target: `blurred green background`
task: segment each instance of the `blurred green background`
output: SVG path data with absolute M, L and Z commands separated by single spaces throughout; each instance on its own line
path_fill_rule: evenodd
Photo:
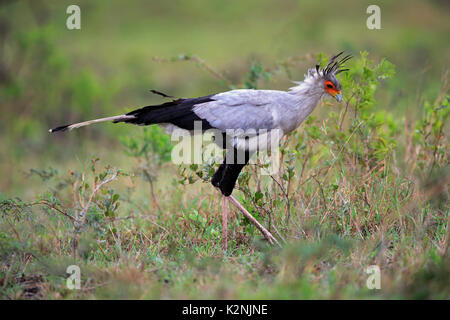
M 315 63 L 315 54 L 323 52 L 329 55 L 345 49 L 355 54 L 366 49 L 374 60 L 385 57 L 397 66 L 397 76 L 379 92 L 379 107 L 388 109 L 398 116 L 417 114 L 421 99 L 436 97 L 441 84 L 441 75 L 450 62 L 449 1 L 376 1 L 381 9 L 381 30 L 368 30 L 366 25 L 368 1 L 218 1 L 170 1 L 76 1 L 81 9 L 81 30 L 67 30 L 66 25 L 66 8 L 74 1 L 2 1 L 0 7 L 0 97 L 2 113 L 0 131 L 0 190 L 8 195 L 23 194 L 27 191 L 22 182 L 24 171 L 31 167 L 62 166 L 76 158 L 83 160 L 95 152 L 115 163 L 115 149 L 121 147 L 116 137 L 135 133 L 141 129 L 130 126 L 104 124 L 68 134 L 50 135 L 47 128 L 71 122 L 118 114 L 135 107 L 160 102 L 159 98 L 150 94 L 149 89 L 157 89 L 175 96 L 192 97 L 227 90 L 227 84 L 194 64 L 184 62 L 170 63 L 158 61 L 155 57 L 170 59 L 183 54 L 194 54 L 235 84 L 241 83 L 253 61 L 259 61 L 264 67 L 271 68 L 279 61 L 296 56 L 311 57 L 299 62 L 290 74 L 281 71 L 269 80 L 260 82 L 260 88 L 287 89 L 291 80 L 301 80 L 307 68 Z

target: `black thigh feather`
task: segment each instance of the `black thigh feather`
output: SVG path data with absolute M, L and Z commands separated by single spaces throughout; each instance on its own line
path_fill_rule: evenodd
M 233 151 L 233 158 L 225 156 L 224 162 L 221 164 L 215 173 L 211 181 L 212 184 L 219 189 L 224 196 L 230 196 L 234 188 L 239 175 L 241 171 L 247 164 L 251 156 L 251 154 L 247 151 L 240 151 L 236 149 L 231 149 L 227 151 L 227 154 Z M 245 163 L 239 163 L 238 158 L 240 161 L 243 157 Z

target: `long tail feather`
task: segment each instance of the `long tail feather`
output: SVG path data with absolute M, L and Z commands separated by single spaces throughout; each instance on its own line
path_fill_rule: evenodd
M 115 116 L 103 118 L 96 119 L 82 122 L 68 125 L 60 126 L 49 130 L 50 133 L 61 131 L 65 131 L 90 125 L 90 124 L 109 121 L 118 122 L 129 120 L 135 118 L 135 116 L 133 115 L 118 115 L 120 116 Z
M 163 103 L 164 104 L 147 106 L 134 110 L 126 114 L 117 116 L 97 119 L 58 127 L 49 130 L 50 133 L 54 132 L 71 130 L 77 128 L 100 122 L 111 121 L 115 123 L 123 122 L 138 125 L 147 125 L 165 123 L 170 123 L 185 130 L 194 130 L 194 121 L 202 121 L 204 130 L 212 128 L 210 124 L 196 115 L 192 110 L 195 105 L 211 101 L 211 95 L 202 97 L 190 99 L 179 99 Z M 168 97 L 170 97 L 162 93 L 155 91 L 154 93 Z

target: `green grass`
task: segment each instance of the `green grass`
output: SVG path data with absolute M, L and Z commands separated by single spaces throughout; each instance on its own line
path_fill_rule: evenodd
M 230 242 L 227 252 L 223 252 L 221 246 L 221 221 L 219 213 L 220 198 L 208 185 L 202 184 L 181 188 L 167 185 L 166 192 L 157 191 L 161 212 L 148 199 L 139 199 L 146 187 L 140 179 L 123 176 L 109 186 L 122 195 L 129 194 L 131 199 L 120 198 L 121 206 L 117 216 L 106 217 L 95 205 L 89 212 L 88 221 L 82 230 L 75 259 L 72 246 L 73 228 L 70 219 L 44 205 L 3 215 L 0 233 L 2 264 L 2 298 L 110 298 L 114 299 L 123 298 L 263 299 L 360 298 L 448 298 L 448 258 L 442 251 L 445 247 L 447 215 L 431 206 L 418 207 L 405 212 L 397 207 L 410 201 L 409 188 L 402 180 L 388 182 L 384 179 L 373 179 L 368 193 L 374 206 L 373 213 L 363 199 L 356 199 L 347 206 L 328 198 L 328 209 L 324 211 L 317 196 L 317 188 L 305 186 L 304 190 L 315 190 L 315 195 L 301 192 L 290 201 L 306 202 L 307 210 L 292 210 L 291 223 L 285 224 L 281 213 L 273 212 L 272 222 L 287 241 L 282 249 L 270 247 L 257 231 L 238 213 L 232 214 L 230 221 Z M 82 289 L 73 291 L 66 289 L 65 270 L 71 263 L 81 267 Z M 374 263 L 382 269 L 381 290 L 367 290 L 365 269 Z M 355 182 L 343 180 L 338 190 L 345 197 L 356 197 L 350 190 Z M 70 197 L 61 194 L 71 193 L 70 184 L 63 188 L 58 181 L 59 189 L 56 194 L 70 203 Z M 73 214 L 72 205 L 60 204 L 69 214 Z M 133 184 L 132 190 L 120 191 Z M 51 191 L 53 183 L 46 182 Z M 267 217 L 259 218 L 267 223 Z

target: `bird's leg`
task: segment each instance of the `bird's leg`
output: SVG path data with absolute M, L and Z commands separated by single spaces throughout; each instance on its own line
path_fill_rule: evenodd
M 260 230 L 269 242 L 269 243 L 273 244 L 277 243 L 276 244 L 281 247 L 279 243 L 268 230 L 263 227 L 237 200 L 231 195 L 227 197 L 251 222 Z
M 227 249 L 227 244 L 228 224 L 228 204 L 227 197 L 223 195 L 222 196 L 222 233 L 223 237 L 222 240 L 223 250 L 226 251 Z

